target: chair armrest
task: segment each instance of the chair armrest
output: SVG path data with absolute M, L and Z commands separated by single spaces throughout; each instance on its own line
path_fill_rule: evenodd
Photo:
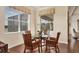
M 57 38 L 53 37 L 50 37 L 50 40 L 55 40 Z
M 35 40 L 31 42 L 33 43 L 37 43 L 42 41 L 38 39 L 39 40 Z
M 35 38 L 31 40 L 34 41 L 35 41 L 39 39 L 39 37 L 35 37 Z

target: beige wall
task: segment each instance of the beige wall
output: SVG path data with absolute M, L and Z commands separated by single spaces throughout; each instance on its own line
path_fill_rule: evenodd
M 9 33 L 5 33 L 4 28 L 5 16 L 5 15 L 4 11 L 5 7 L 0 7 L 0 41 L 1 41 L 8 44 L 9 48 L 22 44 L 23 44 L 23 40 L 22 33 L 20 32 Z M 33 35 L 35 32 L 35 23 L 34 25 L 35 19 L 35 14 L 34 16 L 35 12 L 36 11 L 32 10 L 31 15 L 32 19 L 31 17 L 31 30 L 33 31 L 31 31 Z M 34 11 L 34 12 L 33 13 L 33 11 Z
M 2 33 L 4 34 L 0 34 L 0 41 L 1 41 L 8 44 L 9 48 L 19 45 L 23 43 L 23 41 L 21 33 Z
M 3 33 L 4 31 L 4 24 L 5 16 L 4 11 L 4 7 L 0 7 L 0 33 Z
M 67 22 L 67 7 L 57 7 L 55 8 L 54 21 L 54 32 L 59 32 L 57 31 L 61 32 L 60 38 L 59 42 L 63 43 L 67 43 L 68 39 L 67 33 L 68 35 L 67 27 L 68 23 Z

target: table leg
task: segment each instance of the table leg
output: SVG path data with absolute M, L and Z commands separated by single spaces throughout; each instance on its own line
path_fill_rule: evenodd
M 42 38 L 41 40 L 41 54 L 42 52 Z

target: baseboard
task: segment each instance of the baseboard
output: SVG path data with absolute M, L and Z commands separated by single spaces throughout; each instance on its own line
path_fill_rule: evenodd
M 22 45 L 24 43 L 19 43 L 8 47 L 9 49 L 15 47 L 19 45 Z M 59 41 L 59 43 L 67 44 L 69 43 L 65 42 Z
M 15 47 L 24 43 L 19 43 L 8 47 L 8 49 Z
M 59 41 L 59 43 L 68 44 L 68 42 L 63 42 Z

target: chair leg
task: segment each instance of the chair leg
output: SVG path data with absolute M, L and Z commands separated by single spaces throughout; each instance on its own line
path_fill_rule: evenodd
M 33 53 L 33 49 L 31 47 L 30 52 Z
M 45 52 L 47 52 L 47 44 L 46 47 Z
M 34 51 L 30 50 L 31 53 L 34 53 L 32 52 Z
M 60 51 L 58 46 L 57 44 L 58 54 Z
M 57 47 L 55 45 L 55 51 L 57 54 Z
M 49 54 L 50 52 L 50 45 L 49 47 Z
M 55 47 L 55 52 L 58 53 L 60 52 L 58 45 Z
M 38 50 L 40 54 L 40 47 L 38 45 Z
M 26 51 L 26 46 L 24 49 L 24 54 Z

